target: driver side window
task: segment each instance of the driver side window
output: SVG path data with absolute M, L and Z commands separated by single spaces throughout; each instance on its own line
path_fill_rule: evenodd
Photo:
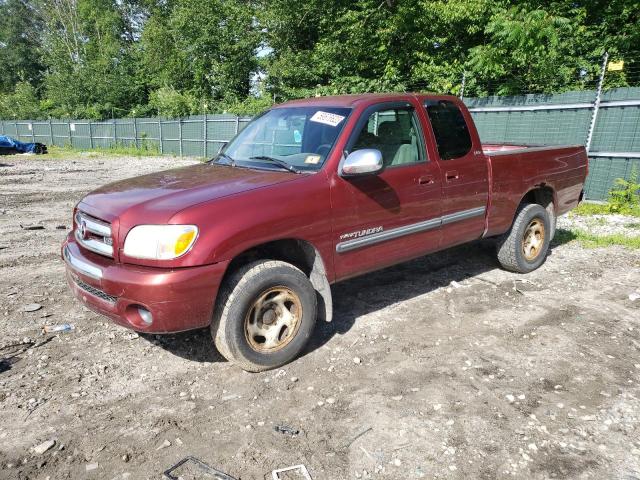
M 421 146 L 420 131 L 417 118 L 412 108 L 394 108 L 373 113 L 365 124 L 354 145 L 353 150 L 370 148 L 379 150 L 382 154 L 384 164 L 386 168 L 418 163 L 424 161 L 423 150 Z

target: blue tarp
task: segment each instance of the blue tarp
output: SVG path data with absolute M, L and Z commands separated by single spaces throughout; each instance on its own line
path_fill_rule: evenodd
M 0 135 L 0 154 L 29 153 L 46 153 L 46 148 L 43 144 L 39 143 L 24 143 L 16 140 L 10 137 Z

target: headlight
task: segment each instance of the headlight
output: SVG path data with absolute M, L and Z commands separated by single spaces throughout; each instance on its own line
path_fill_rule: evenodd
M 195 241 L 198 234 L 198 228 L 193 225 L 141 225 L 135 227 L 129 231 L 125 240 L 124 247 L 124 253 L 126 256 L 143 259 L 151 259 L 164 260 L 178 258 L 187 252 L 191 247 Z

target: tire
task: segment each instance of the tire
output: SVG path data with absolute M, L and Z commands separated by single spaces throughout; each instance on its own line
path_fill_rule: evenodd
M 497 256 L 500 264 L 507 270 L 519 273 L 528 273 L 540 267 L 545 261 L 549 246 L 552 227 L 548 212 L 541 206 L 537 204 L 524 204 L 518 210 L 511 228 L 506 234 L 499 238 L 497 245 Z M 525 240 L 525 234 L 529 236 Z
M 218 296 L 211 326 L 211 333 L 218 351 L 229 361 L 250 372 L 264 371 L 281 366 L 296 358 L 306 345 L 313 331 L 317 315 L 317 304 L 316 293 L 310 281 L 302 271 L 287 262 L 271 260 L 262 260 L 247 264 L 231 274 L 225 281 Z

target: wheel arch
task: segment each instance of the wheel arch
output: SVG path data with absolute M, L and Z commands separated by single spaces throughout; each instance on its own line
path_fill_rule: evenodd
M 557 204 L 557 198 L 555 190 L 547 184 L 543 183 L 530 188 L 522 198 L 518 205 L 522 205 L 524 203 L 533 203 L 541 205 L 548 210 L 553 209 L 549 212 L 555 215 Z
M 325 263 L 318 249 L 310 242 L 299 239 L 291 238 L 271 241 L 250 247 L 233 258 L 227 268 L 222 281 L 224 282 L 234 271 L 250 262 L 261 259 L 280 260 L 291 264 L 300 269 L 309 279 L 316 292 L 318 303 L 318 319 L 330 322 L 333 315 L 332 296 Z
M 528 191 L 522 198 L 516 209 L 516 215 L 522 205 L 528 203 L 537 204 L 543 207 L 548 213 L 550 228 L 550 239 L 553 239 L 555 235 L 557 215 L 557 205 L 558 207 L 556 191 L 549 185 L 544 183 L 535 186 Z

